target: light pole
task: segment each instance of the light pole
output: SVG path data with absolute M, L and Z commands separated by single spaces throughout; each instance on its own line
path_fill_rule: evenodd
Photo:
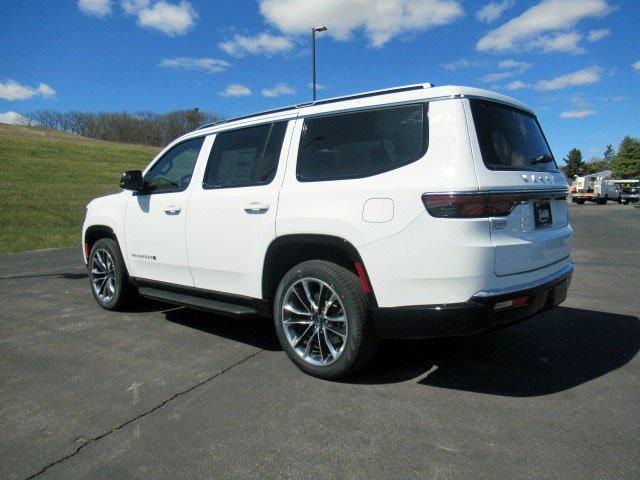
M 313 100 L 315 103 L 316 99 L 316 88 L 317 84 L 316 79 L 316 32 L 323 32 L 327 30 L 327 26 L 318 26 L 312 28 L 312 78 Z

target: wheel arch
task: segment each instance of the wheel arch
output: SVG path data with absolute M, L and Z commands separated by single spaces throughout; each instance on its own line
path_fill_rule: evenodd
M 121 245 L 114 230 L 110 226 L 99 224 L 95 225 L 92 225 L 86 228 L 83 241 L 84 245 L 84 250 L 85 262 L 88 261 L 88 255 L 95 243 L 102 238 L 110 238 L 116 241 L 122 250 Z
M 275 238 L 268 247 L 265 256 L 262 272 L 262 298 L 270 302 L 274 299 L 279 282 L 292 267 L 306 260 L 325 260 L 333 262 L 346 268 L 358 276 L 364 291 L 367 295 L 372 306 L 377 306 L 374 292 L 363 261 L 357 249 L 348 241 L 340 237 L 328 235 L 314 234 L 290 234 Z

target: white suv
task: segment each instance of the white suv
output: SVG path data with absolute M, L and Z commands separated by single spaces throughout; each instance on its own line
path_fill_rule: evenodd
M 534 113 L 522 103 L 502 95 L 473 88 L 420 84 L 332 99 L 239 118 L 201 128 L 176 140 L 162 151 L 144 171 L 126 171 L 121 180 L 123 192 L 93 200 L 88 206 L 82 240 L 93 294 L 103 309 L 119 309 L 137 295 L 237 317 L 272 315 L 281 345 L 299 369 L 322 378 L 336 378 L 357 370 L 371 358 L 379 338 L 417 338 L 473 334 L 529 317 L 564 301 L 573 269 L 565 176 L 560 173 Z

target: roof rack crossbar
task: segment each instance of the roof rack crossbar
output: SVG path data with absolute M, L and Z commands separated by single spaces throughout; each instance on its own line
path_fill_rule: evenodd
M 429 88 L 434 85 L 427 83 L 425 84 L 410 85 L 401 87 L 397 87 L 350 95 L 332 98 L 294 105 L 271 110 L 264 111 L 253 114 L 227 119 L 216 122 L 203 125 L 195 130 L 199 130 L 223 124 L 252 118 L 264 115 L 279 113 L 293 110 L 304 107 L 311 106 L 322 105 L 344 101 L 352 100 L 388 94 L 397 93 Z

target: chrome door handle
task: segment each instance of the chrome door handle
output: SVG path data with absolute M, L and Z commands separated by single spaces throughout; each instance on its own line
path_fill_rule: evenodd
M 265 203 L 257 202 L 252 202 L 244 207 L 244 211 L 249 214 L 262 214 L 267 212 L 269 208 L 269 205 Z
M 164 211 L 166 215 L 178 215 L 181 211 L 181 207 L 177 206 L 168 206 L 170 207 L 166 207 Z

